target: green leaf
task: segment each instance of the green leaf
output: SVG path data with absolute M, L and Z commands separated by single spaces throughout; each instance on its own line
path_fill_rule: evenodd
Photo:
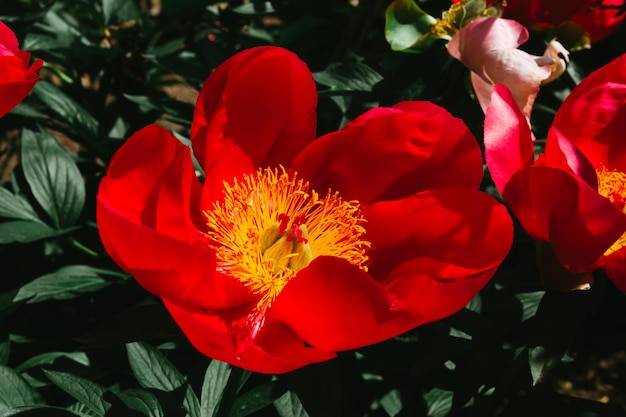
M 561 361 L 564 356 L 564 352 L 560 351 L 553 351 L 543 346 L 530 347 L 528 351 L 528 357 L 530 370 L 533 382 L 533 386 L 537 384 L 554 366 L 561 362 Z
M 406 51 L 410 52 L 409 48 L 416 47 L 417 51 L 427 48 L 434 40 L 438 39 L 435 35 L 431 34 L 431 27 L 437 20 L 425 12 L 416 4 L 414 0 L 394 0 L 386 9 L 385 36 L 393 51 Z
M 296 393 L 289 391 L 274 401 L 274 406 L 281 417 L 309 417 L 301 402 Z
M 98 121 L 85 109 L 56 86 L 44 80 L 40 80 L 32 90 L 35 95 L 64 120 L 68 122 L 72 129 L 83 139 L 90 142 L 95 142 L 97 138 L 98 126 Z
M 85 188 L 82 176 L 75 163 L 69 155 L 48 132 L 42 131 L 37 133 L 25 128 L 22 132 L 22 164 L 25 176 L 36 199 L 52 220 L 54 226 L 58 229 L 70 226 L 75 224 L 82 211 L 85 199 Z
M 103 0 L 102 5 L 103 13 L 105 21 L 105 25 L 109 25 L 112 20 L 117 17 L 120 21 L 130 21 L 139 17 L 140 15 L 140 11 L 134 1 L 124 0 Z
M 11 349 L 11 345 L 10 340 L 5 340 L 4 342 L 0 343 L 0 364 L 5 365 L 7 364 L 10 356 Z
M 524 321 L 534 317 L 538 309 L 539 305 L 545 294 L 545 291 L 537 291 L 533 292 L 519 293 L 514 295 L 522 304 L 523 311 L 521 321 Z
M 161 352 L 146 343 L 140 342 L 126 344 L 130 366 L 139 383 L 145 388 L 159 389 L 168 392 L 172 391 L 182 386 L 186 381 L 184 377 L 165 357 Z M 186 393 L 183 403 L 183 408 L 193 417 L 200 416 L 200 405 L 196 396 L 191 387 L 187 387 Z
M 231 417 L 246 417 L 270 405 L 282 395 L 286 392 L 279 387 L 277 381 L 269 381 L 250 390 L 237 397 L 233 403 L 232 409 L 229 415 Z
M 38 222 L 40 221 L 32 206 L 22 197 L 14 194 L 2 187 L 0 187 L 0 217 L 21 220 L 28 220 Z
M 59 407 L 45 406 L 29 406 L 25 407 L 14 407 L 0 411 L 0 417 L 9 417 L 13 416 L 30 417 L 28 416 L 37 417 L 78 417 L 77 415 L 65 409 Z
M 23 243 L 30 242 L 47 238 L 64 234 L 75 229 L 72 228 L 60 230 L 56 230 L 47 225 L 40 222 L 26 221 L 19 220 L 0 223 L 0 244 L 12 243 L 16 242 Z
M 72 299 L 86 293 L 94 292 L 110 285 L 114 282 L 104 278 L 100 275 L 108 273 L 108 271 L 91 267 L 87 265 L 72 265 L 61 268 L 55 272 L 41 276 L 20 288 L 13 302 L 15 302 L 26 299 L 29 304 L 36 303 L 51 299 L 60 300 Z
M 159 402 L 154 394 L 146 390 L 134 389 L 129 389 L 118 394 L 119 397 L 129 409 L 135 410 L 149 417 L 164 417 L 165 415 Z
M 7 366 L 0 365 L 0 410 L 5 410 L 13 407 L 30 406 L 44 403 L 43 402 L 38 392 L 27 383 L 22 376 Z
M 430 417 L 442 417 L 447 415 L 451 409 L 454 392 L 437 388 L 434 388 L 424 395 L 424 400 L 427 406 L 428 411 L 427 414 Z
M 111 404 L 103 399 L 106 390 L 102 387 L 95 383 L 80 377 L 68 373 L 49 370 L 43 370 L 50 381 L 84 405 L 97 414 L 95 415 L 104 417 Z
M 389 416 L 396 416 L 402 409 L 402 399 L 400 393 L 397 389 L 393 389 L 387 393 L 380 398 L 380 404 L 381 406 Z
M 229 364 L 216 360 L 212 360 L 208 366 L 206 371 L 202 388 L 201 396 L 200 417 L 213 417 L 220 403 L 221 398 L 231 373 L 231 367 Z
M 331 88 L 331 90 L 341 90 L 354 91 L 371 92 L 373 86 L 384 78 L 369 66 L 359 63 L 335 63 L 330 65 L 323 71 L 314 73 L 315 81 Z
M 66 357 L 82 365 L 87 366 L 89 365 L 89 359 L 84 352 L 48 352 L 32 357 L 25 361 L 14 369 L 18 372 L 22 372 L 28 369 L 43 365 L 51 364 L 60 357 Z
M 265 1 L 260 8 L 253 2 L 247 3 L 234 8 L 233 9 L 234 12 L 239 14 L 251 16 L 257 16 L 270 14 L 275 12 L 272 5 L 270 1 Z

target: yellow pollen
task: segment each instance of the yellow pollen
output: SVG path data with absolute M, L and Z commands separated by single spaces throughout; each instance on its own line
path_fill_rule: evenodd
M 622 172 L 613 170 L 611 171 L 607 170 L 602 164 L 596 170 L 598 181 L 598 193 L 611 201 L 611 203 L 626 213 L 626 174 Z M 603 254 L 606 256 L 626 246 L 626 232 Z
M 259 169 L 256 173 L 244 176 L 242 180 L 235 179 L 232 184 L 224 182 L 223 199 L 213 203 L 212 209 L 204 212 L 209 230 L 207 234 L 211 246 L 216 252 L 218 270 L 234 277 L 260 297 L 257 306 L 258 311 L 269 307 L 287 283 L 303 268 L 318 256 L 332 256 L 343 258 L 365 271 L 368 258 L 365 253 L 370 244 L 363 239 L 365 220 L 361 214 L 358 201 L 345 201 L 335 192 L 328 191 L 324 197 L 310 189 L 309 183 L 297 178 L 280 167 L 280 169 Z

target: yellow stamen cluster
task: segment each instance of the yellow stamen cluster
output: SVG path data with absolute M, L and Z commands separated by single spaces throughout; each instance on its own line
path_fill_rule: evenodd
M 205 212 L 208 228 L 207 235 L 216 254 L 219 270 L 234 277 L 260 297 L 257 305 L 259 309 L 268 307 L 288 282 L 315 258 L 321 256 L 332 256 L 343 258 L 364 270 L 368 259 L 364 251 L 371 245 L 362 238 L 365 231 L 358 201 L 343 201 L 336 192 L 329 191 L 323 197 L 310 188 L 310 184 L 281 169 L 262 169 L 230 184 L 224 181 L 223 199 L 215 202 L 211 210 Z
M 605 166 L 601 166 L 596 169 L 598 180 L 598 193 L 609 200 L 617 207 L 626 213 L 626 174 L 615 170 L 611 171 L 607 170 Z M 608 255 L 626 246 L 626 232 L 603 254 Z

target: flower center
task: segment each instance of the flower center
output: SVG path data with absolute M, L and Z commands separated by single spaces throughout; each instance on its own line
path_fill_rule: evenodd
M 260 310 L 269 307 L 286 284 L 303 268 L 318 256 L 333 256 L 343 258 L 365 271 L 368 258 L 365 253 L 370 244 L 363 239 L 365 219 L 361 215 L 359 203 L 355 201 L 345 201 L 335 192 L 328 191 L 323 197 L 309 187 L 309 183 L 281 169 L 261 169 L 232 184 L 224 182 L 224 200 L 214 202 L 212 209 L 204 213 L 207 221 L 210 244 L 216 253 L 218 270 L 234 277 L 260 297 L 256 307 Z
M 611 201 L 612 204 L 622 211 L 626 213 L 626 174 L 615 170 L 611 171 L 608 170 L 602 165 L 596 169 L 598 180 L 598 193 Z M 606 256 L 626 246 L 626 232 L 603 254 Z

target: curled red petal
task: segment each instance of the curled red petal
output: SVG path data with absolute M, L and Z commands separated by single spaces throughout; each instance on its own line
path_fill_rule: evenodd
M 124 270 L 134 275 L 139 283 L 157 296 L 166 296 L 171 299 L 186 302 L 206 308 L 216 308 L 248 301 L 252 295 L 235 279 L 215 274 L 214 255 L 208 248 L 201 233 L 196 227 L 192 213 L 199 209 L 193 204 L 199 197 L 199 185 L 194 173 L 188 148 L 178 141 L 165 129 L 154 125 L 143 129 L 131 137 L 114 156 L 107 173 L 101 182 L 97 198 L 97 219 L 101 238 L 106 250 Z
M 579 85 L 575 87 L 558 110 L 552 127 L 577 146 L 591 162 L 594 167 L 603 164 L 608 168 L 626 172 L 626 145 L 622 139 L 626 117 L 626 54 L 624 54 L 584 78 Z
M 317 190 L 331 189 L 339 191 L 343 198 L 357 200 L 364 204 L 379 199 L 400 198 L 429 187 L 439 187 L 451 184 L 476 186 L 482 177 L 479 148 L 465 125 L 442 108 L 431 103 L 416 102 L 399 104 L 391 108 L 378 108 L 370 110 L 347 125 L 342 130 L 325 135 L 312 143 L 299 154 L 291 168 L 303 178 L 311 181 Z M 457 166 L 449 171 L 441 168 L 440 164 L 458 162 Z M 464 158 L 460 158 L 460 151 L 467 151 Z
M 254 372 L 267 373 L 284 373 L 314 363 L 331 359 L 336 356 L 334 352 L 309 347 L 284 324 L 268 320 L 261 325 L 255 339 L 246 344 L 237 344 L 235 330 L 232 325 L 247 314 L 254 314 L 255 305 L 236 310 L 212 311 L 203 311 L 195 309 L 187 309 L 168 300 L 164 300 L 166 306 L 173 317 L 190 341 L 199 351 L 208 356 Z
M 529 173 L 529 187 L 533 202 L 533 206 L 542 228 L 546 230 L 541 238 L 551 243 L 557 259 L 569 269 L 575 272 L 583 272 L 591 269 L 592 264 L 626 231 L 626 216 L 607 199 L 599 195 L 597 191 L 577 176 L 557 168 L 546 166 L 534 166 Z
M 253 167 L 283 165 L 287 166 L 298 152 L 309 142 L 315 138 L 317 93 L 312 75 L 305 64 L 293 53 L 279 47 L 258 47 L 242 51 L 229 59 L 212 73 L 202 88 L 196 105 L 191 132 L 194 151 L 209 178 L 212 174 L 213 167 L 223 158 L 232 159 L 226 154 L 236 148 L 249 159 Z M 233 180 L 227 177 L 222 179 Z
M 38 59 L 29 67 L 30 54 L 25 53 L 29 58 L 23 59 L 18 56 L 2 56 L 0 53 L 0 95 L 2 99 L 0 102 L 0 118 L 10 111 L 26 97 L 39 79 L 38 73 L 44 62 Z
M 444 189 L 423 191 L 407 199 L 374 203 L 363 210 L 367 223 L 366 239 L 372 244 L 370 272 L 378 281 L 384 281 L 394 274 L 395 270 L 410 261 L 428 258 L 445 266 L 449 274 L 454 267 L 459 275 L 430 275 L 435 280 L 463 279 L 467 275 L 473 275 L 487 271 L 492 274 L 507 254 L 512 243 L 512 221 L 505 208 L 492 197 L 476 190 L 461 188 L 448 188 Z
M 485 159 L 492 178 L 498 190 L 522 225 L 530 233 L 536 233 L 535 216 L 531 198 L 528 189 L 528 169 L 532 166 L 534 159 L 534 152 L 531 132 L 526 119 L 516 104 L 512 95 L 505 85 L 496 85 L 491 99 L 491 103 L 486 112 L 484 132 Z
M 0 56 L 13 55 L 17 54 L 19 50 L 18 42 L 17 38 L 14 33 L 7 25 L 0 21 Z
M 394 304 L 394 297 L 366 273 L 343 259 L 332 257 L 319 257 L 314 260 L 287 284 L 275 301 L 269 314 L 270 319 L 284 323 L 309 344 L 317 348 L 330 351 L 351 349 L 375 343 L 393 337 L 422 323 L 420 318 Z

